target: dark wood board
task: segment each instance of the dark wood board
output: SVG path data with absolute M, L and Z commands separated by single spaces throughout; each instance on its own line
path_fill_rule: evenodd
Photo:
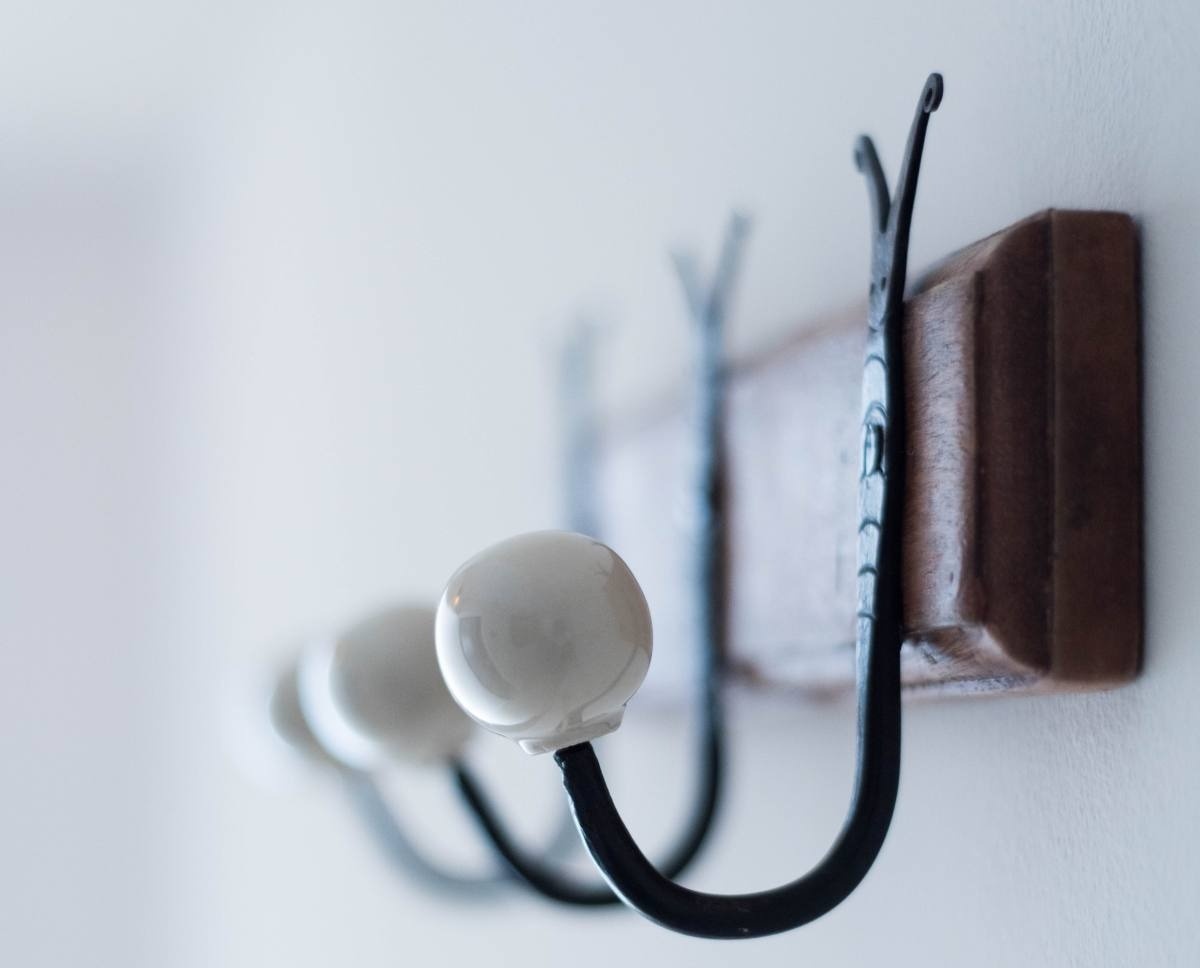
M 910 691 L 932 694 L 1099 688 L 1129 682 L 1140 669 L 1142 636 L 1141 415 L 1137 237 L 1132 219 L 1119 213 L 1048 211 L 1030 217 L 958 253 L 917 279 L 905 304 L 905 361 L 909 439 L 904 540 L 905 684 Z M 821 693 L 842 692 L 852 684 L 859 403 L 865 306 L 798 329 L 795 337 L 733 367 L 728 406 L 731 659 L 742 677 L 756 683 Z M 689 647 L 685 517 L 690 435 L 687 407 L 677 401 L 611 427 L 600 450 L 599 493 L 604 534 L 644 580 L 656 619 L 656 660 L 682 667 Z

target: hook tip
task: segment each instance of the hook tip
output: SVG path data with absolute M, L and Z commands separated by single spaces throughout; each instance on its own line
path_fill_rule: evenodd
M 942 74 L 934 72 L 930 74 L 925 84 L 921 103 L 923 112 L 929 114 L 937 110 L 942 100 L 944 89 Z
M 870 137 L 866 135 L 860 135 L 856 140 L 854 148 L 853 156 L 856 169 L 861 172 L 865 171 L 868 158 L 873 147 Z

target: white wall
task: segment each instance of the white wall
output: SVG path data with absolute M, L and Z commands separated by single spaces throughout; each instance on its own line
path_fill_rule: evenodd
M 0 497 L 3 634 L 0 961 L 19 965 L 508 964 L 757 964 L 1194 965 L 1200 806 L 1195 581 L 1200 572 L 1196 422 L 1200 113 L 1200 8 L 1191 2 L 851 3 L 836 4 L 372 4 L 40 9 L 4 33 L 0 183 L 0 418 L 6 443 Z M 736 948 L 670 936 L 623 912 L 573 915 L 523 899 L 467 908 L 432 900 L 395 878 L 350 822 L 336 791 L 313 779 L 267 790 L 240 768 L 226 728 L 239 691 L 298 634 L 395 594 L 429 595 L 462 557 L 499 536 L 556 521 L 552 348 L 562 322 L 583 307 L 619 324 L 605 357 L 610 404 L 639 398 L 686 366 L 685 325 L 664 250 L 678 241 L 713 250 L 730 206 L 757 217 L 734 327 L 740 349 L 861 293 L 867 262 L 866 199 L 849 152 L 859 130 L 871 131 L 894 172 L 919 87 L 931 68 L 945 73 L 947 97 L 932 125 L 915 220 L 913 262 L 920 265 L 1042 207 L 1107 207 L 1134 212 L 1144 232 L 1148 662 L 1139 684 L 1109 695 L 932 703 L 907 710 L 904 780 L 892 834 L 875 870 L 848 903 L 804 931 Z M 719 840 L 693 880 L 708 889 L 751 890 L 793 876 L 820 855 L 839 822 L 850 778 L 852 710 L 751 700 L 736 706 L 733 785 Z M 685 724 L 635 710 L 613 746 L 615 792 L 636 834 L 661 842 L 686 799 Z M 554 817 L 554 766 L 483 741 L 479 757 L 531 838 Z M 438 778 L 403 776 L 394 790 L 412 824 L 467 864 L 481 857 Z

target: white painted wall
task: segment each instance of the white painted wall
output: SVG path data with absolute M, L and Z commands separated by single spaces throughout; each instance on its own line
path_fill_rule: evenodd
M 0 416 L 5 444 L 0 487 L 0 615 L 5 673 L 0 679 L 0 962 L 17 965 L 597 965 L 626 964 L 1193 965 L 1198 957 L 1200 757 L 1195 589 L 1200 570 L 1200 464 L 1194 455 L 1199 300 L 1200 7 L 1186 0 L 951 4 L 855 0 L 834 4 L 365 4 L 38 8 L 5 27 L 0 92 Z M 740 349 L 861 293 L 867 256 L 864 189 L 849 160 L 854 135 L 872 131 L 894 171 L 920 83 L 931 68 L 945 72 L 948 93 L 931 131 L 915 224 L 913 261 L 919 265 L 1044 206 L 1111 207 L 1136 214 L 1144 238 L 1148 646 L 1143 681 L 1112 695 L 954 702 L 908 709 L 904 777 L 893 833 L 868 881 L 843 907 L 804 931 L 735 948 L 670 936 L 625 913 L 573 915 L 524 899 L 467 908 L 432 900 L 397 880 L 349 822 L 337 792 L 315 781 L 268 789 L 250 779 L 223 737 L 237 690 L 297 634 L 395 594 L 430 595 L 458 560 L 496 537 L 556 521 L 552 348 L 563 319 L 591 307 L 620 325 L 606 356 L 610 403 L 638 398 L 683 371 L 686 327 L 663 252 L 678 241 L 713 249 L 730 205 L 757 216 L 735 327 Z M 850 778 L 852 710 L 740 701 L 734 713 L 734 782 L 719 841 L 693 879 L 710 890 L 767 887 L 817 859 L 839 823 Z M 661 842 L 686 799 L 685 724 L 635 709 L 613 747 L 615 792 L 638 836 Z M 476 752 L 531 838 L 554 817 L 554 766 L 484 741 Z M 481 856 L 437 778 L 402 776 L 394 790 L 412 825 L 467 864 Z

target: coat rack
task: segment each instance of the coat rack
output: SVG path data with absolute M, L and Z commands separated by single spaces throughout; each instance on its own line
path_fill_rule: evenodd
M 544 531 L 507 540 L 470 559 L 448 581 L 433 623 L 362 627 L 325 647 L 307 693 L 285 672 L 272 712 L 277 732 L 345 774 L 379 840 L 429 885 L 467 897 L 519 884 L 559 903 L 596 907 L 619 901 L 671 930 L 707 938 L 743 939 L 792 930 L 840 904 L 869 872 L 889 829 L 899 781 L 902 689 L 938 692 L 1043 691 L 1117 685 L 1137 675 L 1141 656 L 1140 394 L 1135 233 L 1129 218 L 1112 213 L 1044 213 L 969 248 L 921 277 L 905 302 L 909 236 L 927 127 L 942 98 L 942 78 L 933 73 L 921 90 L 893 198 L 871 139 L 860 138 L 854 158 L 868 185 L 871 248 L 866 337 L 840 322 L 735 373 L 722 362 L 721 333 L 747 222 L 735 216 L 711 286 L 706 290 L 691 259 L 675 263 L 698 334 L 694 573 L 691 577 L 700 645 L 698 786 L 691 815 L 666 860 L 652 865 L 630 835 L 608 791 L 591 741 L 619 728 L 625 705 L 640 685 L 652 654 L 651 610 L 623 558 L 589 534 Z M 858 702 L 857 773 L 850 810 L 838 838 L 814 870 L 789 884 L 752 895 L 703 894 L 676 883 L 713 830 L 723 775 L 723 687 L 731 677 L 828 693 L 853 680 Z M 741 498 L 756 454 L 776 453 L 782 423 L 801 418 L 813 439 L 832 434 L 805 410 L 822 383 L 793 378 L 814 345 L 842 359 L 857 346 L 862 389 L 854 467 L 858 493 L 849 647 L 831 633 L 797 663 L 754 653 L 754 640 L 786 642 L 795 628 L 771 629 L 768 618 L 738 608 L 769 587 L 777 601 L 809 576 L 765 564 L 743 567 L 744 544 L 783 532 L 785 547 L 810 539 L 778 524 L 793 511 Z M 446 718 L 451 696 L 476 722 L 536 753 L 553 752 L 579 833 L 607 886 L 576 881 L 553 851 L 532 852 L 516 842 L 460 753 L 466 732 Z M 368 774 L 337 753 L 339 728 L 403 757 L 407 748 L 449 766 L 468 810 L 508 876 L 455 877 L 409 845 Z M 608 514 L 602 482 L 614 453 L 660 459 L 637 434 L 604 445 L 580 401 L 589 372 L 583 356 L 567 356 L 567 481 L 576 529 L 592 531 Z M 661 514 L 662 494 L 648 494 L 629 514 Z M 852 470 L 825 475 L 831 488 Z

